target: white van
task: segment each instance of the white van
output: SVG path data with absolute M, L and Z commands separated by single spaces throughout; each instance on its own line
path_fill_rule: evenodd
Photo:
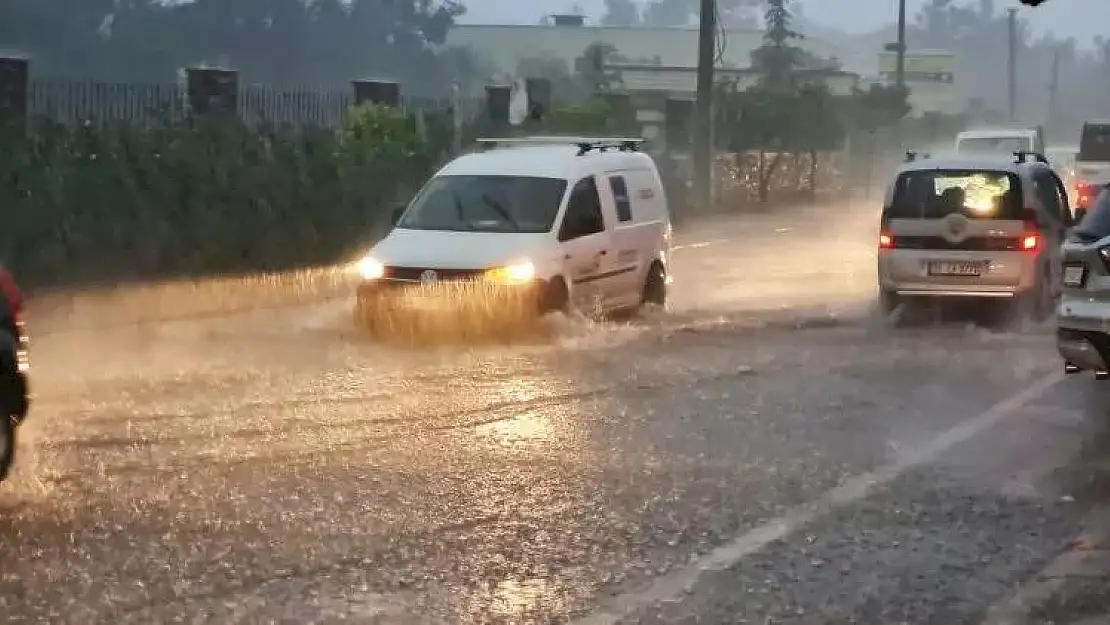
M 994 155 L 1008 158 L 1016 152 L 1043 154 L 1045 150 L 1045 145 L 1043 129 L 1037 127 L 1023 128 L 1014 128 L 971 129 L 958 133 L 955 142 L 955 150 L 958 154 L 979 156 Z
M 438 310 L 478 298 L 522 302 L 533 314 L 573 308 L 593 315 L 636 309 L 645 303 L 665 304 L 672 229 L 660 176 L 651 157 L 639 151 L 642 139 L 532 138 L 478 140 L 486 150 L 460 156 L 438 171 L 395 218 L 395 228 L 359 262 L 358 316 L 371 326 L 381 310 L 437 299 L 430 307 Z

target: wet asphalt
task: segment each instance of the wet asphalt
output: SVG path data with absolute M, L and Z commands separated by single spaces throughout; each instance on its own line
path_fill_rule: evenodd
M 413 345 L 370 339 L 349 324 L 349 305 L 335 279 L 256 280 L 202 289 L 178 286 L 42 305 L 32 317 L 37 408 L 24 433 L 17 476 L 0 487 L 0 611 L 6 623 L 832 623 L 1069 623 L 1100 616 L 1110 604 L 1110 526 L 1099 517 L 1110 497 L 1110 385 L 1085 377 L 1062 378 L 1049 324 L 998 331 L 957 319 L 923 327 L 895 328 L 873 314 L 875 210 L 860 202 L 720 220 L 692 227 L 680 236 L 671 309 L 621 321 L 548 320 L 541 332 L 509 344 Z M 1055 566 L 1077 552 L 1085 566 Z

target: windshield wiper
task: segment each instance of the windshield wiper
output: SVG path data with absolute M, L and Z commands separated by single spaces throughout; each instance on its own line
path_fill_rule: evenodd
M 462 202 L 457 193 L 452 192 L 451 196 L 452 196 L 456 210 L 458 222 L 462 224 L 465 224 L 468 229 L 474 230 L 473 226 L 469 221 L 465 219 L 465 210 Z

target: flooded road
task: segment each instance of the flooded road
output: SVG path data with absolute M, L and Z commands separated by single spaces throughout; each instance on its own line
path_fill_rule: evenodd
M 1110 497 L 1110 388 L 1088 378 L 1062 379 L 1049 325 L 1002 334 L 963 324 L 892 330 L 874 316 L 874 208 L 835 205 L 702 223 L 684 232 L 674 256 L 673 306 L 624 323 L 550 319 L 547 335 L 519 345 L 406 347 L 373 341 L 352 328 L 339 277 L 297 285 L 242 283 L 41 305 L 34 355 L 37 402 L 14 480 L 0 487 L 0 609 L 9 623 L 1005 623 L 1040 623 L 1097 616 L 1107 587 L 1096 565 L 1110 543 L 1104 505 Z

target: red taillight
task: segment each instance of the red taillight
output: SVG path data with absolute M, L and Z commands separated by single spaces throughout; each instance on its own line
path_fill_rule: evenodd
M 1036 220 L 1027 218 L 1024 223 L 1024 230 L 1019 240 L 1019 247 L 1022 251 L 1033 252 L 1039 251 L 1042 247 L 1043 239 Z M 1031 208 L 1028 212 L 1032 213 L 1034 212 Z
M 878 241 L 878 247 L 881 249 L 894 249 L 894 239 L 892 235 L 885 233 L 880 233 Z
M 6 269 L 0 266 L 0 291 L 8 303 L 9 313 L 12 317 L 18 320 L 22 312 L 24 304 L 22 294 L 17 285 L 12 274 Z
M 1075 187 L 1076 198 L 1075 205 L 1081 208 L 1088 208 L 1097 194 L 1097 190 L 1096 185 L 1082 181 L 1077 181 Z

